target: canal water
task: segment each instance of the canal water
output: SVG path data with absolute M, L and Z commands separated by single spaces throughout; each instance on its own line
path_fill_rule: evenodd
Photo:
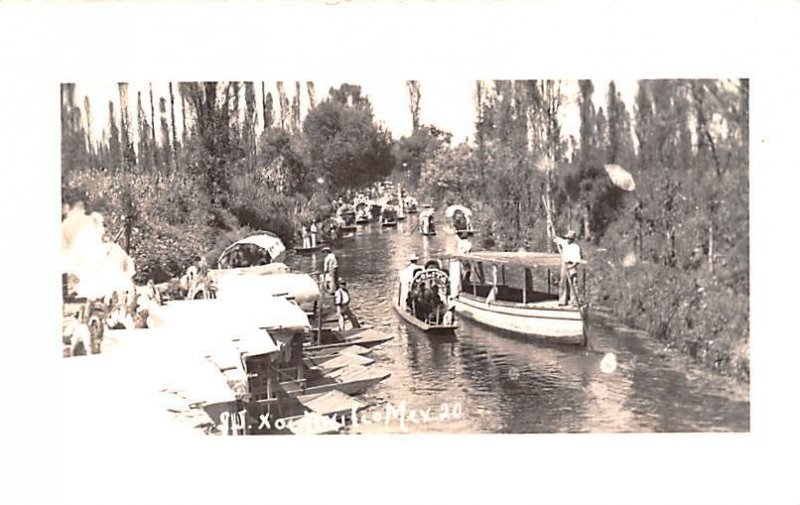
M 456 238 L 443 229 L 437 236 L 422 236 L 415 230 L 413 217 L 393 229 L 374 224 L 359 228 L 354 236 L 345 238 L 334 250 L 339 261 L 341 277 L 348 281 L 352 307 L 360 320 L 395 338 L 372 350 L 373 366 L 392 373 L 390 377 L 363 395 L 374 405 L 348 430 L 355 433 L 449 432 L 454 433 L 654 432 L 749 431 L 749 387 L 704 370 L 640 331 L 618 324 L 608 312 L 594 308 L 588 334 L 593 350 L 542 344 L 499 333 L 460 318 L 456 338 L 430 336 L 404 323 L 393 310 L 392 299 L 396 294 L 397 272 L 405 266 L 412 251 L 425 260 L 456 251 Z M 290 256 L 286 263 L 294 270 L 317 273 L 321 268 L 322 254 Z

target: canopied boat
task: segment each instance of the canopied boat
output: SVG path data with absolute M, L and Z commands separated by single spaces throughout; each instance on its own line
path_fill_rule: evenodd
M 228 298 L 240 296 L 265 298 L 280 295 L 288 296 L 306 310 L 313 310 L 319 297 L 319 288 L 312 277 L 303 273 L 292 273 L 282 261 L 285 256 L 285 246 L 276 235 L 264 232 L 238 241 L 226 248 L 219 257 L 217 268 L 208 271 L 209 288 L 213 287 L 214 296 L 221 298 Z M 193 298 L 210 298 L 206 293 Z
M 344 232 L 351 232 L 356 230 L 356 210 L 352 205 L 346 204 L 340 207 L 337 211 L 337 219 L 339 222 L 340 229 Z
M 434 216 L 434 209 L 429 206 L 425 206 L 419 214 L 419 230 L 422 235 L 436 235 L 436 230 Z
M 472 211 L 463 205 L 451 205 L 445 209 L 445 216 L 450 220 L 450 224 L 456 234 L 470 236 L 474 234 L 474 230 L 472 224 Z
M 526 252 L 477 252 L 454 255 L 450 267 L 450 277 L 460 279 L 455 309 L 459 315 L 490 327 L 531 337 L 540 338 L 571 344 L 586 345 L 586 308 L 578 306 L 559 306 L 557 292 L 552 292 L 551 273 L 559 274 L 561 264 L 560 254 Z M 536 277 L 538 284 L 534 283 L 533 271 L 539 273 Z
M 409 196 L 404 198 L 405 210 L 406 214 L 414 214 L 418 212 L 419 205 L 418 201 L 413 197 Z
M 355 224 L 359 225 L 368 224 L 371 220 L 372 217 L 371 212 L 371 207 L 369 202 L 365 200 L 361 200 L 355 204 Z
M 423 331 L 430 333 L 451 334 L 457 329 L 454 319 L 453 307 L 449 305 L 450 283 L 447 273 L 442 270 L 440 264 L 434 260 L 426 265 L 426 269 L 419 269 L 410 281 L 402 272 L 398 287 L 398 292 L 394 305 L 395 309 L 404 320 Z
M 390 205 L 386 205 L 388 206 L 383 207 L 381 213 L 381 225 L 384 227 L 396 227 L 398 223 L 397 218 L 397 211 L 395 207 Z

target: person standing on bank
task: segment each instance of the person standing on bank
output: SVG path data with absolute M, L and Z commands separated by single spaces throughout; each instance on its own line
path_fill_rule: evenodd
M 361 327 L 360 323 L 349 307 L 350 299 L 349 291 L 347 289 L 347 283 L 342 279 L 337 279 L 338 287 L 334 294 L 334 302 L 337 310 L 338 324 L 339 331 L 343 331 L 345 328 L 345 317 L 349 320 L 353 328 L 359 328 Z
M 570 303 L 577 304 L 576 294 L 574 291 L 578 278 L 577 267 L 582 262 L 580 246 L 575 242 L 576 234 L 575 230 L 570 230 L 562 237 L 555 237 L 554 240 L 558 246 L 560 251 L 562 260 L 560 286 L 559 299 L 559 305 L 564 306 Z
M 326 246 L 321 250 L 325 255 L 323 262 L 323 272 L 325 280 L 325 288 L 329 293 L 333 293 L 337 290 L 338 286 L 337 282 L 338 278 L 338 261 L 330 247 Z

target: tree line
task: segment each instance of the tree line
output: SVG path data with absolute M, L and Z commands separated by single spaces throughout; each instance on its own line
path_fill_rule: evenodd
M 564 134 L 566 82 L 548 80 L 475 82 L 475 141 L 455 144 L 451 134 L 422 120 L 421 100 L 424 90 L 418 81 L 406 82 L 412 134 L 396 139 L 375 121 L 370 101 L 358 85 L 343 84 L 318 100 L 312 83 L 305 83 L 310 108 L 303 118 L 300 105 L 301 83 L 295 81 L 293 98 L 288 98 L 285 82 L 276 83 L 275 98 L 264 83 L 242 82 L 170 83 L 168 96 L 155 97 L 152 87 L 131 97 L 128 84 L 119 83 L 119 110 L 109 101 L 109 123 L 103 139 L 92 139 L 90 99 L 75 97 L 75 85 L 62 85 L 62 198 L 67 204 L 79 201 L 104 215 L 109 231 L 125 230 L 124 240 L 136 262 L 140 278 L 162 280 L 178 275 L 198 253 L 213 257 L 248 230 L 271 230 L 292 244 L 301 224 L 331 216 L 334 199 L 389 176 L 440 208 L 455 202 L 473 208 L 482 248 L 553 251 L 549 220 L 560 232 L 574 228 L 587 254 L 593 302 L 611 307 L 618 315 L 718 370 L 744 377 L 749 377 L 749 216 L 748 212 L 749 82 L 743 80 L 639 80 L 633 103 L 625 103 L 614 82 L 599 91 L 589 79 L 577 82 L 578 137 Z M 634 175 L 636 190 L 628 192 L 611 183 L 604 166 L 617 164 Z M 135 99 L 135 117 L 129 117 L 129 102 Z
M 623 318 L 719 370 L 749 378 L 749 216 L 748 212 L 749 86 L 748 80 L 639 80 L 633 104 L 625 103 L 612 80 L 604 91 L 595 90 L 591 80 L 578 81 L 579 138 L 563 135 L 564 83 L 557 81 L 500 81 L 476 83 L 476 142 L 453 145 L 448 135 L 424 124 L 395 144 L 397 163 L 406 167 L 403 176 L 437 205 L 464 204 L 474 209 L 482 247 L 494 249 L 553 251 L 552 238 L 546 223 L 551 218 L 561 232 L 574 228 L 590 259 L 586 267 L 592 274 L 591 300 L 611 307 Z M 628 192 L 610 182 L 605 166 L 619 165 L 634 175 L 636 190 Z M 599 91 L 606 100 L 595 100 Z
M 311 106 L 303 118 L 300 105 L 301 82 L 295 82 L 294 98 L 288 98 L 285 82 L 276 82 L 277 98 L 267 91 L 267 83 L 241 82 L 169 82 L 169 96 L 155 97 L 152 86 L 131 98 L 128 83 L 118 83 L 118 109 L 113 100 L 108 103 L 108 124 L 101 139 L 92 138 L 90 97 L 77 98 L 75 84 L 62 85 L 62 199 L 66 205 L 82 200 L 88 209 L 102 213 L 110 230 L 124 229 L 123 242 L 136 262 L 140 279 L 153 278 L 159 281 L 178 275 L 197 254 L 213 256 L 234 239 L 251 230 L 271 230 L 292 244 L 301 225 L 332 216 L 334 199 L 347 191 L 389 176 L 394 165 L 390 133 L 376 123 L 370 102 L 359 86 L 344 84 L 317 100 L 313 83 L 304 84 Z M 130 117 L 130 100 L 135 99 L 135 117 Z M 257 107 L 256 93 L 261 93 L 261 108 Z

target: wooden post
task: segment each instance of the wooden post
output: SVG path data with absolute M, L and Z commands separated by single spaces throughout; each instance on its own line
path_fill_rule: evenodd
M 528 281 L 527 283 L 528 270 L 527 268 L 523 268 L 523 278 L 524 276 L 523 282 L 522 301 L 523 305 L 527 303 L 527 289 Z
M 551 273 L 550 269 L 547 269 L 547 278 L 548 294 L 551 294 Z
M 295 354 L 296 377 L 298 381 L 302 381 L 304 376 L 303 371 L 302 338 L 298 338 L 297 333 L 293 337 L 294 352 Z
M 505 266 L 506 265 L 501 265 L 502 284 L 503 285 L 505 286 L 506 285 Z
M 321 345 L 321 336 L 322 314 L 324 303 L 324 274 L 321 274 L 320 277 L 320 284 L 319 282 L 320 294 L 318 300 L 317 327 L 317 345 Z

